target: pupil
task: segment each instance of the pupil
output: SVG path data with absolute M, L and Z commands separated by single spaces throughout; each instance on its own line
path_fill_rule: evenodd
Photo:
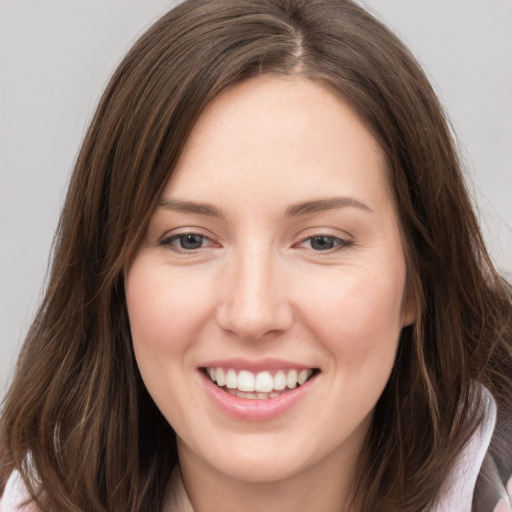
M 333 248 L 334 246 L 334 241 L 332 237 L 326 236 L 316 236 L 318 237 L 313 237 L 311 240 L 311 246 L 313 249 L 320 250 L 328 250 Z
M 184 235 L 180 237 L 180 244 L 183 249 L 197 249 L 201 247 L 202 246 L 203 238 L 201 235 L 190 234 L 188 235 Z

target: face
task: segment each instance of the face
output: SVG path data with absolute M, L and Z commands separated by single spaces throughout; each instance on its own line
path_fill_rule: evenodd
M 211 103 L 194 128 L 150 224 L 146 237 L 126 274 L 126 297 L 136 358 L 147 389 L 177 434 L 181 464 L 247 481 L 273 481 L 321 468 L 325 470 L 353 465 L 365 437 L 375 405 L 389 377 L 402 327 L 412 321 L 404 296 L 406 268 L 384 157 L 375 139 L 347 105 L 321 85 L 306 79 L 262 76 L 234 86 Z

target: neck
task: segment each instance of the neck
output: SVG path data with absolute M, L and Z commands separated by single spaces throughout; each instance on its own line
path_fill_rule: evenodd
M 340 462 L 339 454 L 333 453 L 332 464 L 327 460 L 285 478 L 275 481 L 246 481 L 218 471 L 210 466 L 206 466 L 198 457 L 185 446 L 180 445 L 180 464 L 184 487 L 192 505 L 194 512 L 207 512 L 213 510 L 223 510 L 223 512 L 266 512 L 270 510 L 278 510 L 282 512 L 295 512 L 299 510 L 306 512 L 333 512 L 348 511 L 348 492 L 351 487 L 356 461 L 355 456 Z

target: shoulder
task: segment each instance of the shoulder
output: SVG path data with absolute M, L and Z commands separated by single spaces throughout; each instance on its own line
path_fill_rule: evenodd
M 508 482 L 506 488 L 502 489 L 501 496 L 493 511 L 494 512 L 512 512 L 512 476 Z
M 473 496 L 477 479 L 483 467 L 495 427 L 497 410 L 496 403 L 490 392 L 482 386 L 482 405 L 485 409 L 483 420 L 472 436 L 459 456 L 450 476 L 445 483 L 443 491 L 437 505 L 431 512 L 472 512 Z M 493 512 L 512 512 L 512 504 L 510 498 L 512 494 L 512 477 L 509 481 L 506 489 L 498 478 L 492 485 L 498 493 L 500 497 L 499 501 L 494 505 Z
M 512 512 L 512 477 L 511 477 L 503 494 L 496 506 L 493 512 Z
M 2 496 L 0 499 L 0 512 L 38 512 L 39 509 L 32 503 L 25 503 L 30 500 L 30 496 L 20 475 L 16 470 L 10 476 L 5 488 Z

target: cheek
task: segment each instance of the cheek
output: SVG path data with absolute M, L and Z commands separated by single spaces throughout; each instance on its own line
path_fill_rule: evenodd
M 402 301 L 405 272 L 393 272 L 394 279 L 384 279 L 380 273 L 366 272 L 344 273 L 337 279 L 330 279 L 326 286 L 318 286 L 317 290 L 310 289 L 307 311 L 307 317 L 310 328 L 334 356 L 334 361 L 344 367 L 346 371 L 358 372 L 364 365 L 373 364 L 377 367 L 382 366 L 392 366 L 402 325 Z
M 127 272 L 125 282 L 126 299 L 133 345 L 136 361 L 143 380 L 148 391 L 163 414 L 173 426 L 176 422 L 176 418 L 186 417 L 186 411 L 180 399 L 189 384 L 180 377 L 186 368 L 191 369 L 190 358 L 194 344 L 198 340 L 207 300 L 199 286 L 191 287 L 191 281 L 186 278 L 171 274 L 165 266 L 145 264 L 144 258 L 140 257 Z
M 161 269 L 146 269 L 135 262 L 127 276 L 125 284 L 127 305 L 133 341 L 135 350 L 144 348 L 157 356 L 162 353 L 178 353 L 191 343 L 194 338 L 194 334 L 201 324 L 199 320 L 205 311 L 207 299 L 203 290 L 196 286 L 191 286 L 191 282 L 185 278 L 167 273 Z
M 400 274 L 394 276 L 398 279 L 382 279 L 378 274 L 354 273 L 349 276 L 345 274 L 337 286 L 330 286 L 328 295 L 329 300 L 310 301 L 308 320 L 310 331 L 315 333 L 315 337 L 330 354 L 328 368 L 325 374 L 328 383 L 324 396 L 318 400 L 318 411 L 332 418 L 332 432 L 337 432 L 340 425 L 346 424 L 349 431 L 369 416 L 387 383 L 394 364 L 401 330 L 402 279 Z M 338 397 L 339 408 L 329 409 L 332 405 L 331 394 Z

